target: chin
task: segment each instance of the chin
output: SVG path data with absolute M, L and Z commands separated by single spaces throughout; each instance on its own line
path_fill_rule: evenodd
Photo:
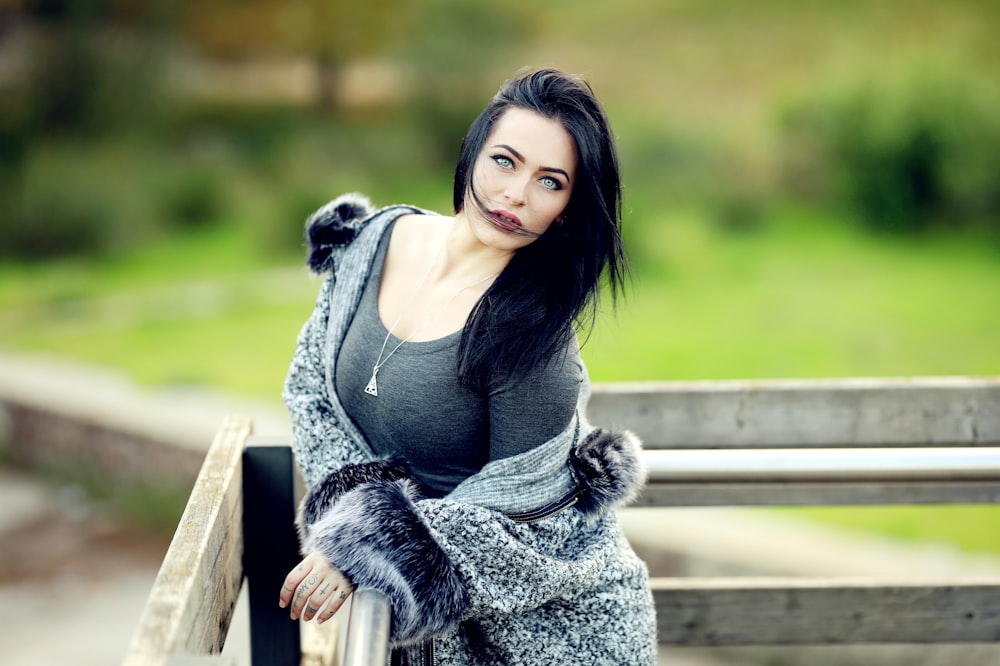
M 486 244 L 501 250 L 514 251 L 531 244 L 537 239 L 534 236 L 524 235 L 497 227 L 489 224 L 486 233 L 481 236 L 481 240 Z

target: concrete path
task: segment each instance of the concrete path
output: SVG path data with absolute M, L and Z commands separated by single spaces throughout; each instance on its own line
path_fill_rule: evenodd
M 169 541 L 169 535 L 142 531 L 108 512 L 104 507 L 85 498 L 73 486 L 57 486 L 15 470 L 0 468 L 0 604 L 0 662 L 7 666 L 106 666 L 121 663 Z M 248 625 L 243 608 L 230 631 L 231 643 L 226 650 L 248 665 Z
M 139 531 L 85 496 L 76 487 L 54 485 L 40 478 L 0 465 L 0 663 L 4 666 L 105 666 L 122 662 L 171 536 Z M 257 435 L 287 437 L 290 427 L 279 403 L 237 398 L 202 389 L 157 390 L 138 386 L 116 371 L 43 356 L 0 352 L 0 407 L 4 398 L 40 408 L 58 404 L 59 412 L 200 452 L 206 451 L 223 417 L 233 412 L 253 416 Z M 249 628 L 242 608 L 230 632 L 233 654 L 244 654 Z M 4 413 L 0 408 L 0 454 L 7 437 Z
M 161 535 L 137 534 L 69 487 L 51 486 L 25 474 L 4 470 L 0 471 L 0 563 L 0 660 L 9 666 L 73 664 L 98 666 L 119 663 L 150 587 L 168 540 Z

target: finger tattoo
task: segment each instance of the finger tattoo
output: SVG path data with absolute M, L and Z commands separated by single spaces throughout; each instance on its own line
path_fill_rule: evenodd
M 342 600 L 346 599 L 348 595 L 347 594 L 345 591 L 341 591 L 339 597 Z
M 328 590 L 330 586 L 330 583 L 327 583 L 319 592 L 320 595 L 326 595 Z
M 314 573 L 301 584 L 298 591 L 298 595 L 302 595 L 304 593 L 309 591 L 317 581 L 319 576 Z
M 318 609 L 312 607 L 307 604 L 306 607 L 306 611 L 312 614 L 314 614 L 319 611 L 318 610 Z

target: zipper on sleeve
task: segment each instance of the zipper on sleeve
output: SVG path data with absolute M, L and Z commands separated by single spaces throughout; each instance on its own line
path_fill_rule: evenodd
M 508 514 L 508 518 L 517 522 L 528 523 L 534 523 L 553 516 L 575 505 L 582 491 L 579 487 L 574 489 L 556 501 L 534 510 L 512 514 Z
M 421 644 L 420 655 L 420 662 L 422 666 L 437 666 L 437 662 L 435 646 L 435 639 L 432 638 Z

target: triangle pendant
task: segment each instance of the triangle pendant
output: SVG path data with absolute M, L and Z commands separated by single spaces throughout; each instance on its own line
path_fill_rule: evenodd
M 368 394 L 377 397 L 378 393 L 377 388 L 377 382 L 376 380 L 377 370 L 372 372 L 373 373 L 369 381 L 364 390 Z

